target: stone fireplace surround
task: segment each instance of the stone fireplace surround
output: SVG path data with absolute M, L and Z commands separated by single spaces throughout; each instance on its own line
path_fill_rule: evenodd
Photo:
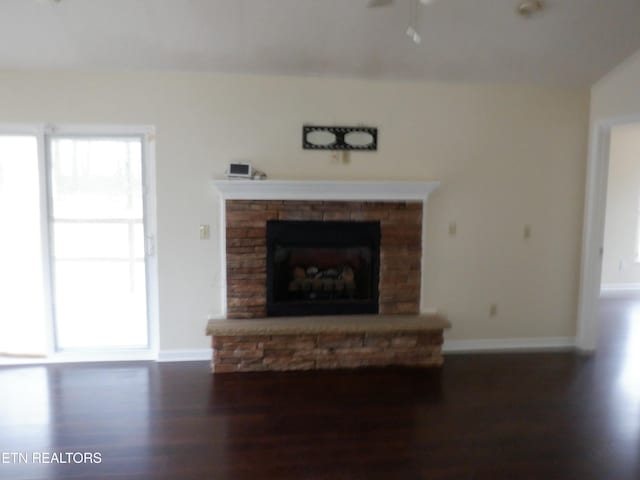
M 419 315 L 423 257 L 424 212 L 430 192 L 437 187 L 438 182 L 213 181 L 221 196 L 221 239 L 227 320 L 211 320 L 206 333 L 211 336 L 214 350 L 213 372 L 353 367 L 371 365 L 406 365 L 425 366 L 441 364 L 442 330 L 449 327 L 446 321 L 434 315 Z M 266 224 L 267 220 L 364 221 L 379 221 L 381 225 L 379 296 L 379 315 L 354 317 L 305 317 L 286 320 L 266 318 Z M 328 333 L 326 326 L 327 322 L 334 326 Z M 264 327 L 277 325 L 276 329 Z
M 372 220 L 381 222 L 379 294 L 379 314 L 418 314 L 420 307 L 421 266 L 422 247 L 422 202 L 394 202 L 332 201 L 226 200 L 226 222 L 227 319 L 266 317 L 266 221 L 271 220 L 310 220 L 323 221 L 334 220 L 351 221 Z

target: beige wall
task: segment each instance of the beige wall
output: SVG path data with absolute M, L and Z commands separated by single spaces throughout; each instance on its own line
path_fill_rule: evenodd
M 607 193 L 602 280 L 603 288 L 613 288 L 621 285 L 640 284 L 640 264 L 637 260 L 638 254 L 638 221 L 640 213 L 640 124 L 617 126 L 612 129 Z
M 194 74 L 36 73 L 0 73 L 0 123 L 27 122 L 153 124 L 157 127 L 158 236 L 161 349 L 205 348 L 209 345 L 204 335 L 205 318 L 220 309 L 219 251 L 214 241 L 199 241 L 198 224 L 212 224 L 212 239 L 216 238 L 218 203 L 208 179 L 221 176 L 229 160 L 246 160 L 278 179 L 439 179 L 443 185 L 431 198 L 428 213 L 427 275 L 424 290 L 427 305 L 443 310 L 454 324 L 449 339 L 572 336 L 575 332 L 575 323 L 589 99 L 587 90 L 506 86 L 484 86 L 256 76 L 223 76 Z M 303 123 L 373 124 L 381 129 L 377 153 L 353 153 L 349 164 L 334 163 L 327 153 L 301 151 L 301 127 Z M 448 223 L 457 222 L 457 237 L 448 237 Z M 522 233 L 525 224 L 531 225 L 532 237 L 525 242 Z M 489 304 L 498 303 L 498 316 L 489 317 Z

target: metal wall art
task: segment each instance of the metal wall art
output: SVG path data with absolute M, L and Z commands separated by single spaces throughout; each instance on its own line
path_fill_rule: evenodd
M 373 127 L 354 127 L 332 126 L 318 126 L 304 125 L 302 142 L 304 150 L 338 150 L 361 151 L 377 151 L 377 128 Z

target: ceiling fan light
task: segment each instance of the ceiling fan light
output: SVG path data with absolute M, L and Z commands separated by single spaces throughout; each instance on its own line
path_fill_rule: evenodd
M 517 7 L 517 12 L 521 17 L 527 18 L 543 10 L 545 6 L 543 0 L 524 0 L 519 3 Z

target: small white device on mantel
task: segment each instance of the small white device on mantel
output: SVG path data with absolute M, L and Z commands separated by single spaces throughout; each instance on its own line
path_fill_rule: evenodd
M 232 180 L 236 179 L 255 180 L 264 180 L 268 177 L 263 171 L 253 168 L 251 164 L 247 163 L 235 162 L 231 162 L 226 172 L 227 179 Z
M 232 179 L 252 179 L 254 174 L 253 168 L 251 164 L 247 163 L 231 162 L 226 172 L 225 171 L 227 178 Z

